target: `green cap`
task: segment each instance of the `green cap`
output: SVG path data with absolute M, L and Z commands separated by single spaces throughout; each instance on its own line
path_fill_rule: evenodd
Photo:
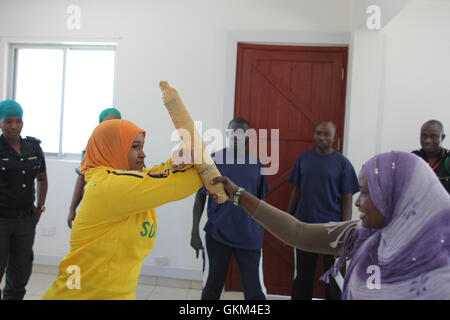
M 5 100 L 1 102 L 0 103 L 0 120 L 11 117 L 18 117 L 22 118 L 23 116 L 23 110 L 19 103 L 15 101 L 11 100 Z
M 112 107 L 113 108 L 109 108 L 102 111 L 99 116 L 99 123 L 101 123 L 103 119 L 104 118 L 109 115 L 114 114 L 118 116 L 120 120 L 122 118 L 121 115 L 121 114 L 117 109 Z

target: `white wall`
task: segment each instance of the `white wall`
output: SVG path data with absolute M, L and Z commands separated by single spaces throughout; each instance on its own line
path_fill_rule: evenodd
M 449 129 L 450 73 L 450 1 L 407 1 L 399 0 L 382 9 L 391 20 L 384 23 L 384 29 L 380 31 L 369 31 L 361 27 L 362 2 L 327 0 L 230 0 L 154 1 L 84 0 L 64 1 L 0 0 L 0 97 L 6 97 L 6 83 L 5 52 L 7 41 L 110 41 L 118 43 L 115 103 L 125 117 L 148 130 L 145 150 L 148 164 L 157 163 L 167 158 L 174 143 L 169 140 L 173 127 L 161 101 L 158 85 L 160 80 L 168 80 L 180 93 L 193 118 L 203 121 L 203 128 L 223 128 L 233 114 L 234 102 L 234 85 L 237 42 L 331 45 L 350 45 L 344 154 L 352 161 L 356 170 L 375 153 L 397 149 L 409 151 L 419 147 L 419 131 L 421 123 L 432 118 L 440 119 Z M 158 208 L 159 228 L 155 248 L 144 263 L 143 273 L 195 279 L 201 279 L 201 261 L 195 259 L 193 250 L 189 247 L 193 197 Z M 74 169 L 78 164 L 74 162 L 48 159 L 49 189 L 48 208 L 39 225 L 35 245 L 37 261 L 56 264 L 67 253 L 69 246 L 69 231 L 66 225 L 66 217 L 75 181 Z M 66 8 L 70 3 L 81 6 L 81 30 L 66 29 Z M 168 267 L 156 268 L 153 258 L 166 255 L 170 262 Z M 40 235 L 53 226 L 56 234 L 52 237 Z M 373 3 L 388 4 L 380 0 Z
M 439 119 L 448 129 L 450 117 L 450 62 L 449 58 L 450 48 L 450 1 L 415 0 L 410 3 L 390 22 L 380 31 L 357 30 L 352 33 L 352 38 L 349 87 L 350 92 L 347 103 L 347 121 L 346 154 L 352 161 L 357 171 L 364 162 L 376 153 L 398 150 L 409 151 L 420 148 L 419 135 L 421 126 L 426 120 Z M 444 147 L 449 148 L 449 139 L 444 142 Z
M 39 1 L 27 0 L 0 0 L 0 97 L 7 97 L 6 82 L 5 52 L 7 43 L 11 41 L 105 41 L 118 43 L 117 56 L 117 74 L 114 103 L 121 111 L 124 117 L 147 129 L 148 134 L 145 149 L 148 164 L 157 163 L 167 158 L 174 143 L 169 139 L 173 126 L 162 104 L 158 84 L 160 80 L 168 80 L 180 93 L 193 118 L 203 121 L 203 128 L 223 128 L 233 115 L 234 103 L 234 84 L 237 41 L 307 44 L 335 44 L 348 45 L 350 39 L 348 0 L 244 0 L 176 0 L 161 1 L 77 0 L 69 1 L 43 0 Z M 195 259 L 194 252 L 189 246 L 192 215 L 193 196 L 188 199 L 158 208 L 159 229 L 154 249 L 144 263 L 143 273 L 195 279 L 201 279 L 201 261 Z M 47 159 L 49 180 L 48 209 L 38 226 L 35 247 L 36 262 L 55 264 L 69 251 L 69 230 L 66 225 L 66 219 L 76 177 L 74 172 L 77 162 Z M 68 30 L 66 26 L 66 7 L 72 3 L 81 7 L 81 30 Z M 158 256 L 169 257 L 170 265 L 163 268 L 156 267 L 153 259 Z M 41 234 L 55 227 L 55 236 L 45 236 Z
M 365 30 L 359 30 L 352 33 L 352 44 L 349 57 L 349 71 L 347 95 L 346 118 L 346 127 L 344 141 L 344 148 L 343 152 L 351 161 L 356 171 L 359 171 L 363 163 L 376 153 L 376 150 L 379 131 L 379 102 L 382 95 L 381 81 L 382 77 L 383 46 L 382 33 Z
M 388 151 L 393 149 L 410 150 L 420 148 L 419 135 L 421 125 L 426 121 L 432 119 L 439 119 L 449 131 L 450 125 L 450 1 L 420 0 L 414 2 L 409 6 L 390 24 L 383 31 L 386 35 L 386 66 L 383 120 L 381 134 L 381 151 Z M 450 145 L 450 138 L 443 142 L 447 149 Z
M 381 19 L 380 24 L 381 28 L 384 28 L 391 20 L 395 18 L 398 13 L 402 11 L 403 8 L 409 4 L 413 0 L 354 0 L 350 3 L 351 25 L 351 29 L 366 29 L 366 23 L 368 16 L 373 13 L 372 9 L 367 12 L 368 7 L 375 5 L 380 8 L 380 15 Z
M 450 0 L 416 0 L 411 2 L 380 31 L 370 31 L 362 27 L 352 32 L 352 40 L 350 51 L 349 77 L 346 119 L 346 132 L 344 153 L 352 162 L 358 172 L 363 163 L 375 154 L 394 150 L 411 151 L 420 148 L 419 134 L 421 125 L 426 121 L 432 119 L 439 119 L 449 131 L 450 121 Z M 448 137 L 442 145 L 449 149 L 450 140 Z M 354 219 L 358 217 L 358 212 L 353 210 Z

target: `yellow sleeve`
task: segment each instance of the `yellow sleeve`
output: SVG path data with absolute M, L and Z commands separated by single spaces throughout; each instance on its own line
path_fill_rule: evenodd
M 172 158 L 169 158 L 166 162 L 162 162 L 160 165 L 156 165 L 150 168 L 144 168 L 142 171 L 145 173 L 151 172 L 155 172 L 169 170 L 173 170 L 172 163 Z
M 155 208 L 164 204 L 186 198 L 196 192 L 203 184 L 196 169 L 192 166 L 188 166 L 180 170 L 173 170 L 170 159 L 163 165 L 155 166 L 142 172 L 118 170 L 108 170 L 103 183 L 105 193 L 108 197 L 105 202 L 111 215 L 114 220 L 123 218 L 129 215 L 145 211 L 151 208 Z

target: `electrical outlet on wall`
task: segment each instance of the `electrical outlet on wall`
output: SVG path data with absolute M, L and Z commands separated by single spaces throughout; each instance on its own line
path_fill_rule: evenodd
M 43 227 L 40 232 L 41 236 L 46 236 L 51 237 L 55 236 L 55 229 L 57 229 L 53 226 L 51 227 Z
M 161 266 L 165 266 L 169 265 L 169 258 L 164 256 L 158 256 L 160 257 L 156 257 L 154 258 L 155 264 L 156 265 Z

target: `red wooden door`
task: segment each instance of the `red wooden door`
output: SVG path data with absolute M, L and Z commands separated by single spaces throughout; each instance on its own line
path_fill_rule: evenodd
M 266 176 L 271 189 L 265 201 L 283 210 L 287 210 L 290 195 L 293 187 L 287 180 L 299 154 L 314 147 L 313 132 L 316 124 L 321 120 L 332 120 L 337 124 L 334 148 L 342 152 L 342 140 L 344 124 L 347 57 L 347 47 L 312 47 L 238 44 L 238 52 L 235 102 L 235 117 L 246 117 L 253 129 L 279 129 L 279 167 L 278 174 Z M 283 243 L 266 231 L 263 249 L 264 280 L 268 294 L 277 294 L 290 295 L 294 273 L 294 261 L 293 248 Z M 229 270 L 225 290 L 242 291 L 237 264 L 233 258 Z M 324 284 L 316 282 L 315 297 L 324 296 Z M 267 160 L 258 155 L 264 164 Z M 323 274 L 320 269 L 315 274 Z M 267 155 L 271 156 L 270 147 Z

